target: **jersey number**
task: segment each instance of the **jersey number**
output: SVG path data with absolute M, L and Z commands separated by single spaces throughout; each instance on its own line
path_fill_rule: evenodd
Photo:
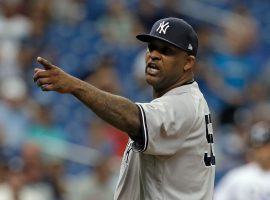
M 205 115 L 206 132 L 206 137 L 207 141 L 210 146 L 210 156 L 207 151 L 204 155 L 204 162 L 206 166 L 216 165 L 215 164 L 215 157 L 213 151 L 213 142 L 214 144 L 213 135 L 213 131 L 212 126 L 211 115 L 209 114 L 207 115 Z

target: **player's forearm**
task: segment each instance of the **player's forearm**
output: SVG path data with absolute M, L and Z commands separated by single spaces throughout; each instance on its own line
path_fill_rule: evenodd
M 140 128 L 139 110 L 136 104 L 127 99 L 123 97 L 111 94 L 107 92 L 101 90 L 83 81 L 77 79 L 76 87 L 73 91 L 72 94 L 81 101 L 87 106 L 101 118 L 112 125 L 121 130 L 127 133 L 132 137 L 136 137 L 139 134 Z
M 95 87 L 68 74 L 62 70 L 58 67 L 52 64 L 44 58 L 38 57 L 37 60 L 42 66 L 43 64 L 44 69 L 36 68 L 33 78 L 37 85 L 41 87 L 43 91 L 56 91 L 60 93 L 71 93 L 86 105 L 90 108 L 100 117 L 104 120 L 123 131 L 129 134 L 131 137 L 135 138 L 139 137 L 140 127 L 139 108 L 132 102 L 125 98 L 108 93 L 98 89 Z

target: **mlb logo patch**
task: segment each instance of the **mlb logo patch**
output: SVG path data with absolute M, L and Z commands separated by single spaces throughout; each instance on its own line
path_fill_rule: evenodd
M 193 50 L 193 48 L 191 44 L 188 45 L 188 50 Z

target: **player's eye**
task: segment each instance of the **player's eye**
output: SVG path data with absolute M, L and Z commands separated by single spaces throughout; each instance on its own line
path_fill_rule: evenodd
M 152 44 L 149 44 L 147 49 L 149 53 L 150 52 L 154 50 L 154 48 Z
M 174 50 L 168 47 L 164 47 L 160 49 L 160 52 L 165 55 L 173 55 L 175 53 Z
M 157 51 L 162 54 L 164 55 L 171 56 L 169 55 L 173 55 L 175 54 L 175 50 L 172 48 L 168 46 L 159 45 L 149 44 L 148 45 L 147 51 L 149 52 L 156 51 Z

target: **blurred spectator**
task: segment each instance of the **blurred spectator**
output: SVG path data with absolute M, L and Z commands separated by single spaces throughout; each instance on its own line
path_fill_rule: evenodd
M 23 171 L 22 171 L 24 178 L 24 188 L 22 192 L 23 197 L 30 200 L 53 200 L 53 193 L 52 188 L 46 181 L 46 171 L 44 167 L 45 166 L 42 160 L 42 156 L 41 154 L 40 147 L 37 145 L 33 143 L 28 143 L 23 146 L 22 151 L 23 167 Z
M 91 122 L 91 126 L 89 128 L 89 146 L 92 148 L 99 150 L 102 154 L 107 155 L 112 155 L 121 157 L 123 155 L 128 139 L 128 137 L 122 132 L 113 127 L 105 122 L 100 120 L 101 119 L 95 119 L 97 120 Z
M 263 121 L 270 122 L 270 114 L 269 116 L 270 110 L 270 103 L 267 101 L 263 102 L 261 102 L 253 105 L 252 109 L 252 113 L 253 121 L 256 122 Z
M 267 56 L 267 60 L 266 60 L 262 70 L 257 77 L 257 79 L 253 82 L 249 91 L 245 91 L 248 93 L 249 93 L 249 97 L 248 102 L 251 104 L 259 104 L 269 100 L 270 94 L 270 78 L 269 80 L 270 72 L 270 60 Z
M 133 34 L 136 30 L 136 29 L 139 25 L 135 18 L 130 11 L 129 13 L 128 10 L 126 6 L 126 2 L 122 0 L 108 0 L 107 3 L 107 13 L 99 20 L 98 20 L 96 24 L 98 28 L 101 32 L 106 43 L 117 46 L 122 46 L 122 45 L 126 46 L 132 44 L 134 45 L 135 38 L 129 36 L 131 35 L 135 35 Z
M 65 23 L 69 23 L 74 24 L 79 22 L 85 18 L 86 13 L 85 8 L 85 4 L 84 0 L 59 0 L 57 1 L 51 1 L 51 14 L 54 19 L 58 21 L 61 21 Z
M 104 55 L 104 57 L 99 59 L 97 64 L 96 62 L 95 70 L 86 78 L 86 81 L 92 84 L 98 88 L 111 93 L 115 94 L 119 94 L 123 91 L 122 90 L 119 80 L 118 74 L 115 67 L 115 62 L 113 58 L 109 55 Z
M 145 58 L 146 50 L 145 48 L 139 52 L 136 56 L 134 60 L 134 62 L 132 68 L 133 77 L 135 81 L 136 96 L 136 100 L 145 101 L 150 100 L 150 99 L 152 96 L 152 92 L 151 88 L 147 83 L 145 77 Z
M 106 123 L 97 119 L 94 120 L 96 121 L 92 121 L 89 128 L 90 146 L 96 149 L 98 149 L 102 152 L 108 154 L 115 154 L 122 157 L 128 138 L 125 134 Z M 100 60 L 95 70 L 86 80 L 87 81 L 92 84 L 98 88 L 111 93 L 115 94 L 119 94 L 122 92 L 122 88 L 120 84 L 117 72 L 114 67 L 114 63 L 113 59 L 106 55 L 105 58 Z
M 246 154 L 246 137 L 253 119 L 251 110 L 246 108 L 238 108 L 235 112 L 233 116 L 233 123 L 224 125 L 219 127 L 219 128 L 215 133 L 215 149 L 217 161 L 216 178 L 217 183 L 223 175 L 227 173 L 227 171 L 240 166 L 246 163 L 245 152 Z
M 254 19 L 244 7 L 236 10 L 232 15 L 227 17 L 223 23 L 224 30 L 222 37 L 215 38 L 216 43 L 215 45 L 217 52 L 211 56 L 211 63 L 209 63 L 211 67 L 208 71 L 208 75 L 205 78 L 209 89 L 206 95 L 210 103 L 214 105 L 213 109 L 216 111 L 221 113 L 221 122 L 226 123 L 231 122 L 230 119 L 236 106 L 243 105 L 245 97 L 243 96 L 246 89 L 255 77 L 255 73 L 260 70 L 260 63 L 256 54 L 256 44 L 258 36 L 258 32 L 256 23 Z
M 8 162 L 9 156 L 11 156 L 13 152 L 12 152 L 10 148 L 6 146 L 4 136 L 5 138 L 5 134 L 0 124 L 0 184 L 4 183 L 6 181 L 6 177 L 8 172 Z
M 171 17 L 183 18 L 185 16 L 181 15 L 180 10 L 181 4 L 184 2 L 180 0 L 163 0 L 160 2 L 162 2 L 159 9 L 160 10 L 159 16 L 160 14 L 159 18 L 162 18 L 170 16 Z
M 64 162 L 58 159 L 49 159 L 51 160 L 47 161 L 46 172 L 47 170 L 47 175 L 46 180 L 52 188 L 53 192 L 54 200 L 64 200 L 67 198 L 65 198 L 67 190 L 66 188 L 66 184 L 64 181 L 65 172 L 64 167 Z
M 16 172 L 8 171 L 7 174 L 7 180 L 3 183 L 0 184 L 0 199 L 3 200 L 27 200 L 28 198 L 23 195 L 22 189 L 24 182 L 23 174 L 20 172 Z
M 143 0 L 138 0 L 138 4 L 136 12 L 136 15 L 140 21 L 143 25 L 146 30 L 149 30 L 154 22 L 158 20 L 160 16 L 159 17 L 159 12 L 157 4 L 156 6 L 156 1 L 152 0 L 145 1 Z
M 28 96 L 28 92 L 25 83 L 21 78 L 17 77 L 9 78 L 0 80 L 1 83 L 0 88 L 0 123 L 4 131 L 5 136 L 4 137 L 6 145 L 16 149 L 21 147 L 19 146 L 24 142 L 26 135 L 27 128 L 30 122 L 31 100 Z
M 0 79 L 9 77 L 17 76 L 21 76 L 22 72 L 20 67 L 20 63 L 18 61 L 18 54 L 20 46 L 20 42 L 23 38 L 28 36 L 31 30 L 32 26 L 31 21 L 27 17 L 20 14 L 19 11 L 19 7 L 21 2 L 20 0 L 16 0 L 8 1 L 10 0 L 5 0 L 1 2 L 1 10 L 3 14 L 0 18 L 0 44 L 1 42 L 0 49 Z
M 203 24 L 198 25 L 196 29 L 197 29 L 198 39 L 199 39 L 200 47 L 198 50 L 198 54 L 199 60 L 198 58 L 197 62 L 204 62 L 209 59 L 211 58 L 211 56 L 214 52 L 214 42 L 212 38 L 214 35 L 214 28 L 210 26 L 210 25 L 206 23 L 201 23 Z M 209 60 L 208 62 L 210 62 Z
M 34 144 L 38 144 L 42 151 L 48 153 L 64 152 L 66 150 L 66 146 L 62 143 L 60 142 L 66 140 L 66 134 L 61 129 L 56 127 L 53 123 L 53 117 L 50 109 L 48 106 L 36 105 L 33 104 L 32 107 L 33 108 L 31 114 L 31 122 L 33 122 L 29 126 L 27 130 L 27 138 L 25 138 L 26 141 L 30 141 L 36 143 Z M 52 156 L 54 155 L 49 155 Z
M 113 143 L 110 139 L 108 135 L 109 133 L 106 131 L 105 126 L 105 122 L 102 121 L 98 119 L 94 120 L 96 121 L 92 121 L 90 126 L 89 127 L 89 145 L 90 147 L 98 150 L 104 154 L 104 155 L 108 155 L 112 154 L 113 150 Z
M 256 21 L 251 15 L 248 10 L 244 5 L 239 5 L 234 8 L 232 15 L 228 16 L 225 20 L 223 26 L 224 24 L 225 31 L 224 29 L 225 43 L 219 48 L 225 48 L 227 49 L 223 51 L 229 51 L 234 55 L 241 55 L 247 53 L 248 53 L 256 48 L 257 43 L 258 39 L 258 29 Z
M 36 145 L 28 144 L 23 147 L 22 152 L 22 159 L 14 157 L 14 158 L 9 160 L 9 169 L 6 178 L 5 182 L 0 184 L 0 199 L 3 200 L 54 200 L 51 188 L 44 180 L 44 174 L 43 165 L 41 161 L 40 153 L 39 149 Z
M 113 197 L 115 187 L 116 183 L 115 174 L 115 163 L 113 159 L 109 157 L 104 157 L 106 158 L 101 159 L 98 164 L 90 175 L 91 176 L 88 175 L 78 176 L 75 181 L 71 182 L 69 189 L 70 194 L 68 196 L 68 200 L 111 200 Z
M 259 122 L 253 125 L 249 136 L 249 140 L 250 150 L 247 155 L 250 163 L 235 169 L 229 172 L 222 180 L 216 189 L 215 200 L 228 200 L 232 199 L 237 200 L 258 200 L 269 199 L 270 193 L 270 127 L 269 123 L 263 122 Z
M 50 14 L 49 9 L 51 1 L 47 1 L 41 0 L 42 1 L 29 2 L 24 5 L 28 8 L 26 10 L 30 20 L 31 20 L 32 26 L 31 31 L 30 29 L 29 34 L 22 39 L 20 47 L 20 50 L 18 54 L 18 62 L 20 63 L 21 69 L 25 72 L 21 75 L 30 86 L 31 77 L 29 75 L 33 69 L 32 65 L 34 57 L 43 53 L 43 51 L 49 48 L 48 40 L 46 42 L 46 34 L 50 20 Z

